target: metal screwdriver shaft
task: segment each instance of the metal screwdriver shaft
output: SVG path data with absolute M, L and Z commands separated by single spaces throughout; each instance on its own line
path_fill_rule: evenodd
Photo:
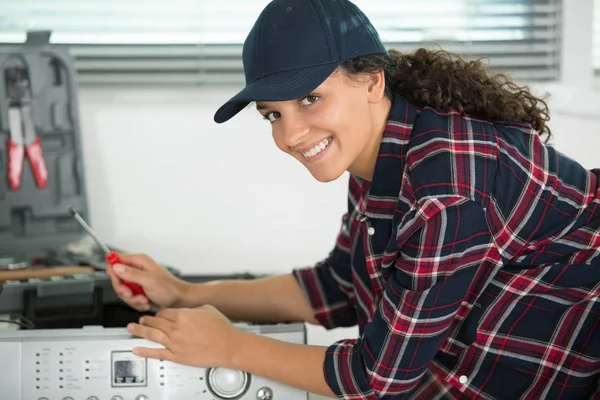
M 95 233 L 91 228 L 73 208 L 74 207 L 68 207 L 69 211 L 71 214 L 98 245 L 102 249 L 106 255 L 110 254 L 110 249 L 106 245 Z

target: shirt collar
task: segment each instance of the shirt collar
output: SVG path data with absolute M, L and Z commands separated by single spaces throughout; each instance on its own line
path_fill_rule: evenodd
M 392 103 L 386 126 L 383 133 L 372 182 L 365 181 L 355 177 L 363 184 L 361 192 L 365 195 L 359 205 L 360 211 L 371 216 L 389 218 L 394 212 L 402 183 L 405 157 L 415 120 L 420 110 L 401 96 L 395 96 Z

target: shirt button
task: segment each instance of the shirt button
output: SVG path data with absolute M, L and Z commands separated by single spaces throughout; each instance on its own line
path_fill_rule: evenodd
M 369 227 L 367 231 L 368 235 L 373 236 L 375 233 L 375 229 L 373 227 Z
M 462 384 L 466 384 L 468 381 L 468 377 L 464 375 L 463 375 L 459 377 L 459 382 Z

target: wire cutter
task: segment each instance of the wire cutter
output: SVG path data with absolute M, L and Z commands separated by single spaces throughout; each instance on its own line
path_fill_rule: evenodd
M 23 72 L 14 72 L 8 82 L 9 87 L 10 101 L 8 113 L 10 133 L 7 145 L 8 153 L 8 178 L 11 189 L 16 192 L 20 187 L 25 153 L 26 153 L 37 185 L 41 190 L 47 187 L 48 173 L 40 139 L 36 134 L 32 110 L 32 101 L 30 92 L 29 81 L 23 76 Z

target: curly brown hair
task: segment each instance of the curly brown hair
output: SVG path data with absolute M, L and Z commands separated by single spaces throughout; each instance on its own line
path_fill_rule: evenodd
M 429 50 L 421 47 L 411 54 L 405 54 L 393 49 L 382 55 L 378 54 L 359 57 L 343 63 L 341 67 L 346 74 L 353 75 L 361 73 L 377 73 L 383 69 L 386 81 L 386 94 L 391 100 L 396 93 L 420 107 L 430 106 L 435 109 L 446 111 L 452 109 L 466 115 L 494 122 L 509 121 L 517 121 L 527 123 L 541 135 L 547 135 L 546 142 L 552 134 L 546 123 L 550 118 L 547 103 L 543 100 L 534 96 L 528 86 L 519 86 L 506 75 L 500 73 L 494 74 L 490 72 L 486 64 L 480 59 L 468 61 L 455 54 L 442 50 Z

